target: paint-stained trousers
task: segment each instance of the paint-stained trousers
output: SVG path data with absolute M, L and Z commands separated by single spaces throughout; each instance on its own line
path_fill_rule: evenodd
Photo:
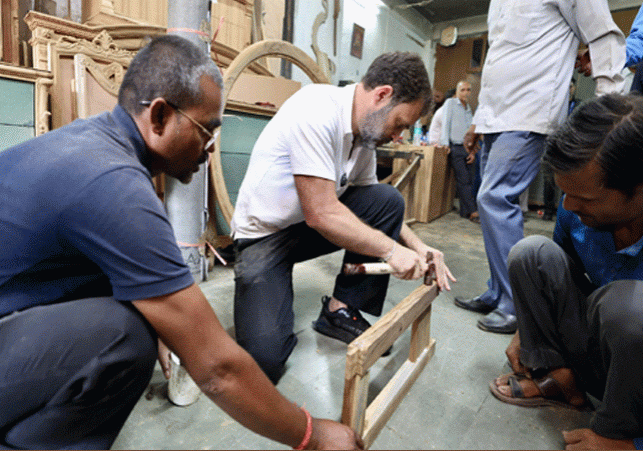
M 339 250 L 340 249 L 302 222 L 260 239 L 235 239 L 235 291 L 234 314 L 236 341 L 249 352 L 272 381 L 277 382 L 283 373 L 285 363 L 297 343 L 297 338 L 293 332 L 294 324 L 292 274 L 294 264 Z M 404 201 L 400 193 L 390 185 L 378 184 L 350 188 L 339 198 L 352 212 L 366 223 L 396 240 L 399 238 L 404 216 Z M 346 304 L 373 315 L 380 315 L 388 286 L 389 276 L 347 276 L 338 274 L 332 295 Z M 376 259 L 346 251 L 342 263 L 356 263 L 378 261 Z
M 520 360 L 527 368 L 535 369 L 572 368 L 580 387 L 601 401 L 590 424 L 592 430 L 602 436 L 617 439 L 643 437 L 643 322 L 643 280 L 618 280 L 599 288 L 593 286 L 564 250 L 557 244 L 544 236 L 534 235 L 521 240 L 511 251 L 508 264 L 510 280 L 514 295 L 521 345 Z
M 11 449 L 109 449 L 131 411 L 145 389 L 151 377 L 157 354 L 156 334 L 148 323 L 132 305 L 105 296 L 35 307 L 0 318 L 0 448 Z

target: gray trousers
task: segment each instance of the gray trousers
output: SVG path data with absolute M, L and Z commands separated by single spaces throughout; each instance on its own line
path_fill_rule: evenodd
M 591 429 L 599 435 L 615 439 L 643 437 L 643 281 L 633 280 L 614 281 L 598 289 L 590 283 L 563 249 L 551 240 L 541 236 L 531 236 L 522 240 L 511 249 L 508 262 L 509 273 L 517 315 L 521 344 L 520 358 L 523 365 L 533 370 L 566 367 L 574 371 L 580 387 L 601 401 L 591 422 Z
M 282 375 L 285 363 L 297 343 L 297 338 L 293 332 L 294 324 L 292 275 L 294 263 L 308 260 L 340 249 L 302 222 L 270 235 L 256 240 L 235 240 L 235 284 L 234 317 L 236 341 L 250 353 L 274 384 Z M 369 186 L 349 188 L 339 200 L 366 223 L 397 240 L 403 223 L 404 211 L 404 201 L 399 191 L 389 185 L 379 184 Z M 373 315 L 380 315 L 388 286 L 389 276 L 347 276 L 340 274 L 336 279 L 333 295 L 342 302 Z M 358 263 L 378 260 L 346 251 L 343 263 Z
M 3 317 L 0 321 L 0 449 L 109 449 L 131 411 L 145 389 L 151 377 L 156 359 L 156 333 L 138 311 L 129 303 L 122 303 L 106 297 L 79 300 L 35 307 Z

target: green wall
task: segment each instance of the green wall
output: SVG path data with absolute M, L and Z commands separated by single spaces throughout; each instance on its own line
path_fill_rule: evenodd
M 11 79 L 0 78 L 0 151 L 31 138 L 35 135 L 34 107 L 33 103 L 34 99 L 34 84 L 30 82 L 19 81 Z
M 256 141 L 271 117 L 248 114 L 225 110 L 221 132 L 221 159 L 225 182 L 230 198 L 231 203 L 235 205 L 240 187 L 247 169 L 251 152 Z M 220 234 L 230 234 L 230 228 L 223 218 L 217 206 L 217 229 Z

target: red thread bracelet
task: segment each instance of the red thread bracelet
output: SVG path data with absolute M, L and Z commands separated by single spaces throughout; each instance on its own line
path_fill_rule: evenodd
M 312 418 L 310 413 L 305 409 L 301 407 L 306 416 L 307 421 L 306 430 L 305 434 L 301 442 L 298 446 L 293 449 L 297 450 L 301 450 L 305 449 L 308 445 L 310 441 L 312 434 Z

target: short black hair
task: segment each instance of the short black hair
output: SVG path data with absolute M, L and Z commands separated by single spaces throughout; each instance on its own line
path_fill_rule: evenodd
M 382 54 L 373 61 L 362 80 L 363 84 L 368 91 L 379 86 L 389 85 L 393 87 L 392 105 L 396 105 L 400 103 L 412 103 L 419 100 L 423 100 L 424 104 L 421 115 L 425 115 L 430 109 L 432 102 L 431 88 L 426 67 L 418 54 L 410 52 L 392 52 Z
M 579 170 L 591 161 L 595 161 L 603 171 L 603 177 L 601 181 L 605 187 L 618 190 L 630 197 L 634 195 L 636 187 L 643 184 L 643 113 L 643 97 L 634 95 L 607 94 L 584 102 L 576 109 L 563 125 L 547 138 L 543 161 L 555 171 L 564 173 Z
M 198 104 L 202 99 L 201 84 L 201 75 L 209 75 L 221 89 L 223 86 L 221 73 L 208 54 L 187 39 L 174 35 L 164 35 L 153 39 L 143 48 L 136 55 L 131 62 L 120 87 L 118 101 L 119 105 L 133 115 L 138 115 L 145 107 L 141 105 L 141 101 L 149 101 L 160 96 L 180 108 L 187 108 Z

